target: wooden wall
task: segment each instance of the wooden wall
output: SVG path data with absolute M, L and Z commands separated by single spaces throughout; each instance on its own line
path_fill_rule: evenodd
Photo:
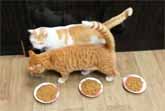
M 117 45 L 117 51 L 127 51 L 142 50 L 161 49 L 165 48 L 165 27 L 164 23 L 165 17 L 165 1 L 133 1 L 121 2 L 121 0 L 117 0 L 120 2 L 115 2 L 112 0 L 106 0 L 102 1 L 97 0 L 83 1 L 80 2 L 72 0 L 70 1 L 46 0 L 37 0 L 33 1 L 29 0 L 23 0 L 25 1 L 1 2 L 1 40 L 0 49 L 1 55 L 14 54 L 22 54 L 21 40 L 23 41 L 26 51 L 32 47 L 28 39 L 29 33 L 28 35 L 27 29 L 31 28 L 35 28 L 41 26 L 52 26 L 65 25 L 73 23 L 80 23 L 83 19 L 90 20 L 97 20 L 102 22 L 119 13 L 126 8 L 130 6 L 134 8 L 134 15 L 121 25 L 113 29 L 113 33 L 114 33 Z M 49 11 L 44 13 L 48 15 L 42 15 L 36 11 L 41 9 L 42 6 L 41 13 L 43 8 L 49 9 Z M 51 16 L 52 12 L 56 15 Z M 57 17 L 59 19 L 53 19 Z

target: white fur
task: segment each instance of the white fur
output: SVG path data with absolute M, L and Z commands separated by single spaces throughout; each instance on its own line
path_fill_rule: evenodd
M 40 50 L 44 48 L 49 49 L 54 49 L 63 47 L 67 45 L 71 45 L 75 43 L 74 42 L 71 36 L 70 35 L 69 31 L 67 35 L 68 36 L 67 43 L 66 45 L 65 42 L 65 37 L 59 37 L 59 36 L 56 32 L 55 30 L 62 29 L 69 29 L 67 28 L 71 27 L 75 25 L 69 25 L 65 27 L 46 28 L 47 32 L 48 35 L 47 35 L 46 39 L 43 44 L 36 43 L 38 42 L 36 41 L 34 35 L 33 37 L 33 33 L 32 35 L 31 33 L 30 40 L 34 48 L 39 49 L 40 49 Z M 39 32 L 38 30 L 40 29 L 35 29 L 37 33 L 38 32 Z M 32 33 L 32 30 L 28 30 L 28 31 Z
M 103 39 L 101 39 L 96 36 L 91 36 L 90 39 L 90 43 L 95 44 L 105 44 L 107 42 Z
M 73 45 L 74 43 L 73 37 L 71 36 L 68 29 L 71 27 L 75 26 L 74 23 L 73 25 L 63 26 L 56 27 L 52 28 L 45 28 L 45 29 L 47 32 L 47 36 L 45 41 L 43 41 L 45 42 L 41 44 L 37 43 L 37 39 L 36 41 L 34 36 L 33 38 L 33 34 L 31 34 L 30 39 L 31 42 L 34 48 L 39 49 L 41 50 L 45 48 L 46 50 L 59 48 L 70 45 Z M 90 43 L 95 44 L 104 44 L 106 43 L 104 39 L 100 39 L 100 38 L 94 35 L 93 35 L 90 40 Z M 65 36 L 61 37 L 60 38 L 56 31 L 57 30 L 61 30 L 59 29 L 64 29 L 68 30 L 66 35 L 65 34 L 63 35 Z M 35 29 L 34 29 L 38 34 L 39 32 L 39 28 Z M 63 37 L 66 36 L 67 34 L 67 43 L 65 43 L 65 37 Z M 85 21 L 81 21 L 86 24 L 87 22 L 87 24 L 91 22 Z M 27 30 L 32 33 L 33 30 Z
M 74 43 L 73 37 L 71 36 L 68 29 L 67 30 L 67 45 L 73 45 Z
M 93 23 L 88 21 L 82 21 L 82 24 L 87 25 L 85 26 L 92 27 L 93 25 Z
M 38 49 L 42 49 L 45 48 L 46 44 L 47 43 L 40 44 L 38 43 L 33 34 L 33 31 L 35 30 L 35 31 L 38 35 L 39 31 L 39 28 L 38 28 L 34 29 L 34 30 L 32 29 L 30 29 L 27 31 L 31 33 L 30 37 L 30 41 L 34 48 Z
M 46 44 L 45 43 L 41 44 L 37 43 L 37 42 L 33 36 L 33 33 L 30 37 L 30 40 L 34 48 L 38 49 L 42 49 L 45 48 Z
M 85 70 L 81 71 L 81 74 L 85 76 L 86 75 L 90 74 L 92 71 L 88 70 Z
M 59 78 L 58 81 L 58 83 L 62 84 L 66 81 L 62 78 Z
M 62 78 L 62 77 L 58 79 L 58 83 L 62 84 L 66 82 L 65 81 L 69 78 Z
M 53 49 L 56 48 L 54 49 L 64 47 L 66 45 L 65 42 L 65 37 L 59 37 L 57 33 L 54 28 L 48 28 L 47 30 L 48 34 L 46 42 L 47 47 L 46 45 L 47 50 L 48 49 Z
M 82 25 L 83 24 L 89 27 L 95 26 L 92 28 L 94 29 L 98 28 L 98 23 L 89 21 L 82 21 Z
M 106 78 L 106 81 L 110 82 L 114 80 L 114 77 L 112 76 L 106 76 L 105 80 Z
M 133 8 L 131 7 L 130 6 L 127 10 L 128 12 L 128 16 L 132 16 L 133 12 Z
M 101 39 L 98 37 L 94 35 L 90 37 L 90 43 L 95 44 L 105 44 L 106 43 L 105 39 Z M 93 25 L 93 23 L 88 21 L 82 21 L 82 24 L 87 25 L 85 26 L 92 27 Z M 95 24 L 95 28 L 99 26 L 96 26 L 99 24 Z

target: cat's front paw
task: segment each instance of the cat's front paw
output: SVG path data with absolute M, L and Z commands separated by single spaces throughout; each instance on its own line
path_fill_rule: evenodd
M 105 80 L 106 78 L 106 81 L 110 82 L 114 80 L 114 77 L 112 76 L 106 76 Z
M 63 84 L 66 80 L 62 78 L 59 78 L 58 81 L 59 84 Z

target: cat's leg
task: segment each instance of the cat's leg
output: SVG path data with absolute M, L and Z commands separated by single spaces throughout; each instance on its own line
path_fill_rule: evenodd
M 58 79 L 58 83 L 62 84 L 65 83 L 65 82 L 68 78 L 70 76 L 65 76 L 67 75 L 63 76 Z
M 110 69 L 110 74 L 111 74 L 110 76 L 108 72 L 104 72 L 108 75 L 105 77 L 106 81 L 110 82 L 114 80 L 115 75 L 119 74 L 119 73 L 116 69 L 112 69 L 111 71 Z
M 82 69 L 81 74 L 85 76 L 86 75 L 90 74 L 92 71 L 90 70 L 83 70 Z
M 103 67 L 99 68 L 99 72 L 100 71 L 106 75 L 105 80 L 109 82 L 113 81 L 115 76 L 120 73 L 114 68 L 110 67 L 106 67 L 102 66 Z

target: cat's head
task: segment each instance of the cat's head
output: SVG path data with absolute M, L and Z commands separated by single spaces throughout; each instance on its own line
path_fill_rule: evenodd
M 41 50 L 42 49 L 46 47 L 46 41 L 48 34 L 47 29 L 46 31 L 46 27 L 41 27 L 39 28 L 33 29 L 29 29 L 28 31 L 30 34 L 30 41 L 34 48 Z
M 40 76 L 41 74 L 41 73 L 45 71 L 45 68 L 43 64 L 43 56 L 39 55 L 41 54 L 36 54 L 32 51 L 30 49 L 29 54 L 29 58 L 30 56 L 29 60 L 29 64 L 28 69 L 33 76 Z

